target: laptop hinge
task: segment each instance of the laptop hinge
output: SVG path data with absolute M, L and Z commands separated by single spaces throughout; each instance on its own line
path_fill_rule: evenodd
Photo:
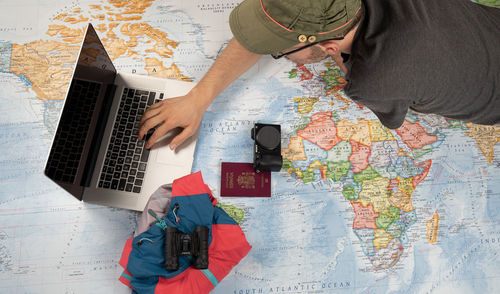
M 93 136 L 91 145 L 85 166 L 80 186 L 90 187 L 92 177 L 93 173 L 96 163 L 99 152 L 100 147 L 103 137 L 107 123 L 113 100 L 117 87 L 113 84 L 108 84 L 106 87 L 105 95 L 103 100 L 103 104 L 97 120 L 96 129 Z

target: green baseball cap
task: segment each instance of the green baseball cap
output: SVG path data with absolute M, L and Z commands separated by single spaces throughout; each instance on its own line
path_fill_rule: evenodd
M 231 12 L 229 20 L 231 31 L 240 44 L 250 51 L 259 54 L 270 54 L 277 53 L 301 43 L 307 44 L 321 41 L 347 33 L 355 19 L 361 12 L 361 0 L 244 0 Z

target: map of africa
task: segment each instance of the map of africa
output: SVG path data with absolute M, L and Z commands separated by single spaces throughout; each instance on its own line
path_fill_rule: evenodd
M 266 56 L 218 97 L 204 115 L 192 171 L 200 171 L 222 207 L 239 222 L 253 248 L 250 252 L 215 289 L 212 293 L 497 293 L 500 289 L 500 226 L 500 127 L 489 127 L 410 112 L 401 128 L 392 131 L 383 127 L 369 110 L 349 99 L 343 92 L 345 80 L 339 68 L 330 60 L 307 66 L 297 65 L 285 60 L 274 61 Z M 200 80 L 231 37 L 227 21 L 230 11 L 241 1 L 213 0 L 185 1 L 174 0 L 94 1 L 9 1 L 3 1 L 0 13 L 0 281 L 0 293 L 130 293 L 129 289 L 117 281 L 122 271 L 118 263 L 124 243 L 136 227 L 138 212 L 80 203 L 42 175 L 45 163 L 86 24 L 93 24 L 118 70 L 127 72 L 196 82 Z M 281 124 L 284 165 L 281 172 L 272 174 L 272 198 L 220 198 L 220 162 L 253 162 L 250 130 L 255 122 Z M 498 0 L 484 0 L 482 4 L 500 7 Z

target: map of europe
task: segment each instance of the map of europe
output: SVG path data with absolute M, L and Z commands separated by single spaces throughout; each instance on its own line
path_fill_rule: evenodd
M 252 250 L 215 289 L 214 293 L 464 293 L 476 292 L 494 293 L 499 291 L 500 209 L 500 127 L 482 126 L 436 116 L 410 112 L 402 126 L 395 130 L 386 129 L 368 109 L 348 98 L 343 91 L 346 81 L 338 66 L 330 59 L 312 65 L 298 65 L 286 60 L 273 61 L 265 55 L 260 62 L 223 92 L 208 109 L 201 124 L 193 171 L 200 171 L 221 205 L 242 226 Z M 130 289 L 117 282 L 122 270 L 118 263 L 123 245 L 136 226 L 138 212 L 80 203 L 46 178 L 43 169 L 85 29 L 89 21 L 93 24 L 117 69 L 131 73 L 198 82 L 231 38 L 227 20 L 230 12 L 240 1 L 214 0 L 53 1 L 42 5 L 37 1 L 9 1 L 0 14 L 0 184 L 0 293 L 129 293 Z M 253 162 L 251 128 L 255 122 L 281 124 L 283 170 L 272 174 L 272 198 L 220 198 L 220 162 Z M 498 0 L 484 0 L 480 3 L 500 8 Z

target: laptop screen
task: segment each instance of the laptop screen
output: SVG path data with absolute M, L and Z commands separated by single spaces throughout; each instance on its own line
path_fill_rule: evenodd
M 116 70 L 91 24 L 89 24 L 81 47 L 80 52 L 66 97 L 45 170 L 46 175 L 80 200 L 86 179 L 85 170 L 89 168 L 89 160 L 100 141 L 96 136 L 100 135 L 98 130 L 107 122 L 101 116 L 108 115 L 106 111 L 111 104 L 109 100 L 113 97 L 110 93 L 116 74 Z

